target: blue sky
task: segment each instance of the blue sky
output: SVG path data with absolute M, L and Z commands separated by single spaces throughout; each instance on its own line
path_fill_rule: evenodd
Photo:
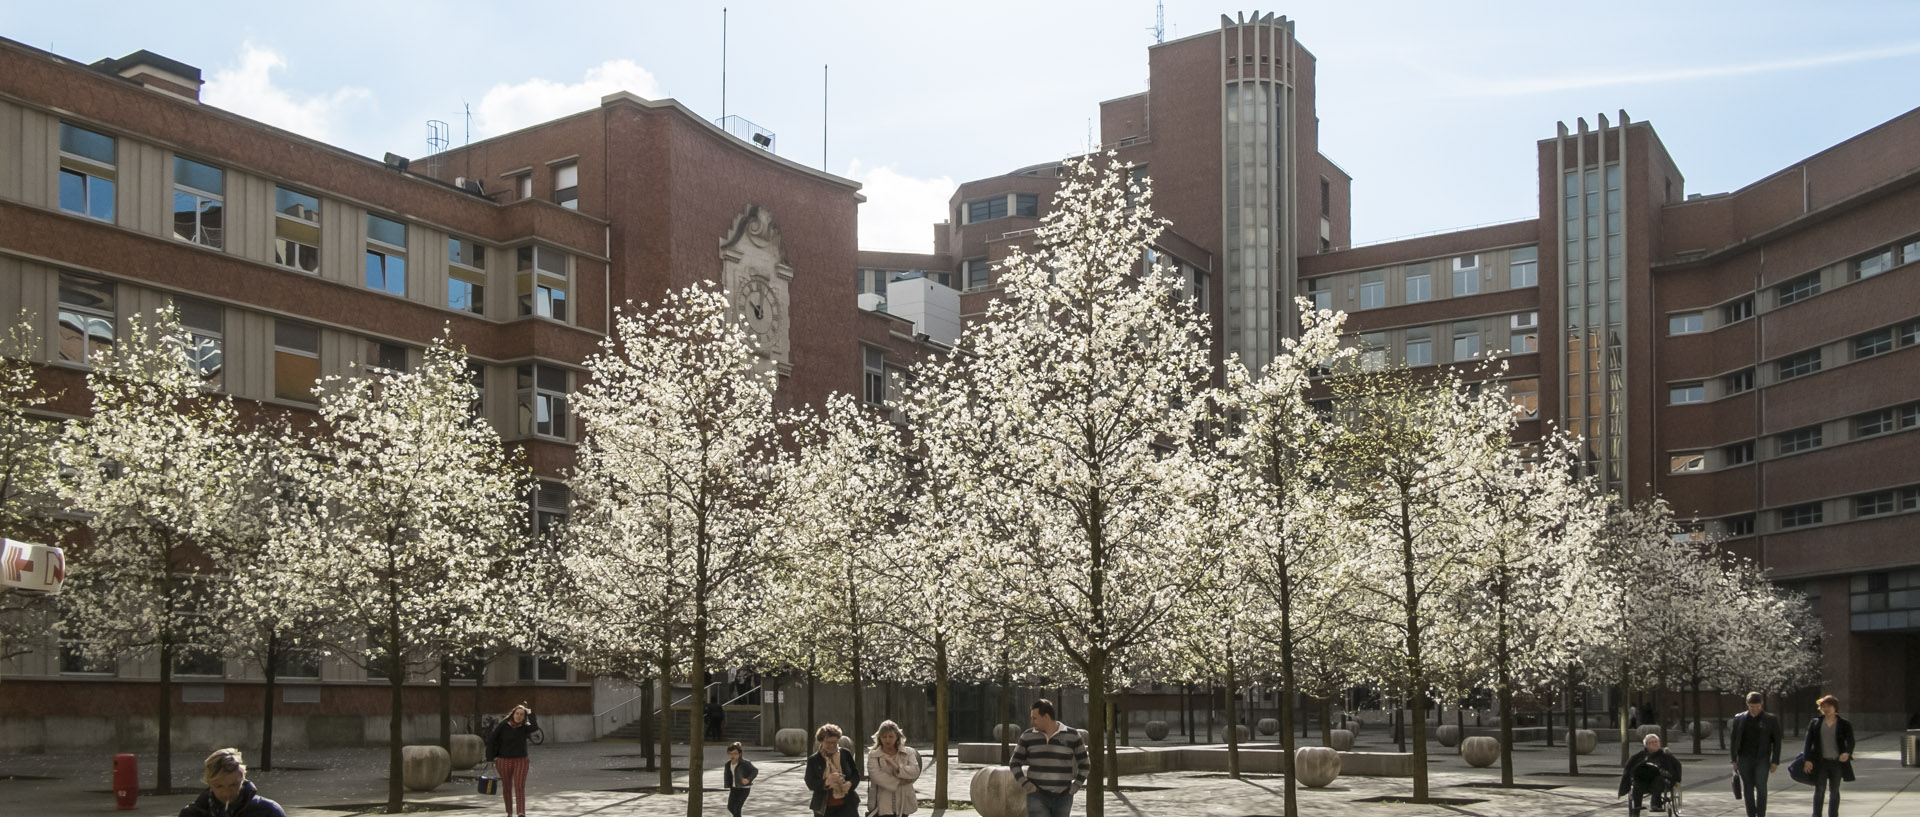
M 369 155 L 426 153 L 426 120 L 447 120 L 460 143 L 471 106 L 475 139 L 588 107 L 613 88 L 676 99 L 709 118 L 721 114 L 721 7 L 729 7 L 727 109 L 776 132 L 781 155 L 822 167 L 822 66 L 828 66 L 824 168 L 867 183 L 860 238 L 864 248 L 926 251 L 953 184 L 1082 151 L 1099 101 L 1143 90 L 1155 5 L 1141 0 L 980 2 L 746 0 L 663 2 L 465 2 L 197 3 L 189 7 L 136 3 L 0 0 L 0 35 L 86 63 L 146 48 L 203 68 L 208 102 Z M 1695 193 L 1731 191 L 1920 104 L 1920 2 L 1615 2 L 1597 5 L 1526 2 L 1346 2 L 1301 2 L 1276 10 L 1297 19 L 1299 40 L 1318 57 L 1322 150 L 1354 176 L 1354 238 L 1364 242 L 1530 216 L 1537 205 L 1533 142 L 1553 135 L 1555 122 L 1619 111 L 1653 123 Z M 1179 0 L 1165 5 L 1168 40 L 1214 30 L 1221 14 L 1254 10 Z

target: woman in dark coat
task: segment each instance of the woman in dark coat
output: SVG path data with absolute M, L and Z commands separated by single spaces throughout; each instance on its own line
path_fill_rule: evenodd
M 524 704 L 514 707 L 506 719 L 497 723 L 487 741 L 487 760 L 494 763 L 501 781 L 501 791 L 508 816 L 526 817 L 526 779 L 530 763 L 528 749 L 532 734 L 540 728 L 530 709 Z
M 1813 817 L 1820 817 L 1823 801 L 1827 802 L 1826 817 L 1838 817 L 1840 799 L 1839 790 L 1841 781 L 1855 781 L 1851 758 L 1855 743 L 1853 729 L 1849 721 L 1837 715 L 1838 698 L 1828 695 L 1818 701 L 1820 715 L 1809 724 L 1804 748 L 1805 770 L 1812 775 L 1814 788 Z
M 804 783 L 813 791 L 810 806 L 814 813 L 823 817 L 857 817 L 859 810 L 858 784 L 861 778 L 860 770 L 851 751 L 838 745 L 843 732 L 835 724 L 825 724 L 818 728 L 815 735 L 819 750 L 807 759 Z

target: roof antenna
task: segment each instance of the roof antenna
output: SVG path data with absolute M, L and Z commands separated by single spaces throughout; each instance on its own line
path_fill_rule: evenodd
M 1156 4 L 1156 22 L 1154 26 L 1148 29 L 1154 34 L 1156 44 L 1164 43 L 1165 30 L 1164 13 L 1164 2 L 1160 2 Z
M 721 82 L 722 102 L 721 120 L 726 119 L 726 83 L 727 61 L 727 8 L 723 7 L 722 68 Z

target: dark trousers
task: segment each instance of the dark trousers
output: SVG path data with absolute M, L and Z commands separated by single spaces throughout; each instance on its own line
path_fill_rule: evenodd
M 1739 758 L 1736 764 L 1745 792 L 1746 813 L 1748 817 L 1764 817 L 1767 807 L 1768 783 L 1770 764 L 1767 756 Z
M 1837 817 L 1839 812 L 1840 798 L 1840 785 L 1842 781 L 1842 771 L 1840 762 L 1829 760 L 1815 761 L 1813 784 L 1814 788 L 1813 805 L 1813 816 L 1820 817 L 1823 799 L 1826 803 L 1826 817 Z
M 736 787 L 729 789 L 727 809 L 731 817 L 741 817 L 743 807 L 750 792 L 749 788 Z

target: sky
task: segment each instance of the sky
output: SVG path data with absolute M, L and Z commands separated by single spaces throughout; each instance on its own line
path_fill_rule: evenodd
M 595 106 L 614 89 L 676 100 L 709 119 L 721 116 L 724 20 L 725 111 L 776 132 L 778 154 L 864 183 L 860 247 L 926 253 L 955 184 L 1081 153 L 1088 145 L 1099 102 L 1145 90 L 1157 5 L 1139 0 L 920 2 L 916 0 L 719 0 L 533 3 L 338 0 L 322 3 L 197 2 L 189 6 L 126 2 L 0 0 L 0 35 L 85 63 L 147 49 L 203 69 L 205 102 L 369 156 L 428 154 L 427 120 L 447 121 L 455 145 Z M 1321 150 L 1354 177 L 1353 234 L 1356 244 L 1536 216 L 1535 144 L 1562 122 L 1619 112 L 1652 124 L 1685 176 L 1688 193 L 1732 191 L 1920 105 L 1920 2 L 1619 1 L 1604 3 L 1313 1 L 1270 9 L 1297 20 L 1297 37 L 1317 58 Z M 1214 31 L 1222 14 L 1253 13 L 1255 7 L 1177 0 L 1163 4 L 1166 40 Z

